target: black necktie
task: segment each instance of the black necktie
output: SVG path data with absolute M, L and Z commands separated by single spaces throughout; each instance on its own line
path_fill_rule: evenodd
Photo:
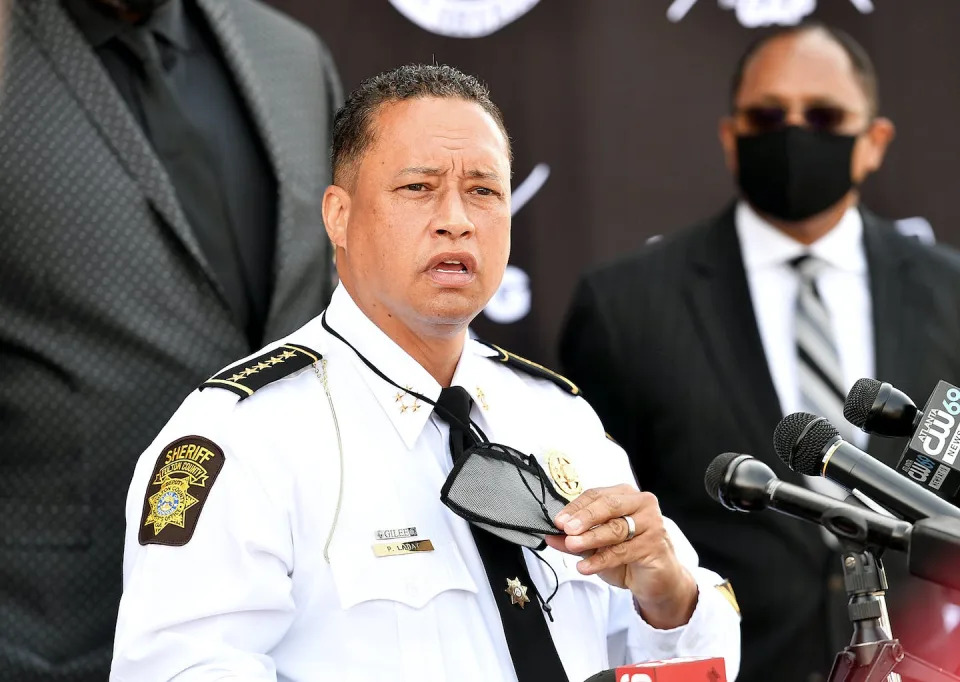
M 551 637 L 532 581 L 526 568 L 521 547 L 508 542 L 471 524 L 471 529 L 499 612 L 508 647 L 519 682 L 564 681 L 568 680 Z M 450 425 L 449 447 L 455 463 L 465 450 L 478 442 L 473 433 L 464 428 L 469 422 L 469 414 L 473 401 L 465 389 L 457 385 L 441 390 L 436 415 Z M 508 593 L 508 581 L 515 581 L 526 587 L 530 602 L 521 607 Z
M 202 250 L 225 294 L 229 305 L 236 318 L 253 338 L 259 338 L 259 331 L 249 329 L 251 310 L 245 283 L 240 268 L 239 250 L 228 214 L 223 193 L 211 160 L 211 151 L 206 139 L 188 118 L 175 91 L 155 37 L 149 27 L 142 26 L 117 37 L 141 63 L 143 81 L 139 93 L 149 140 L 167 171 L 185 215 L 201 245 Z

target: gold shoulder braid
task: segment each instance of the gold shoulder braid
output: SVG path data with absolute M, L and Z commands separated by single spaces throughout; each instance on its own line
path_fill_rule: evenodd
M 512 353 L 496 345 L 479 339 L 475 340 L 496 351 L 499 355 L 495 359 L 513 368 L 531 375 L 550 381 L 568 393 L 575 396 L 580 395 L 580 389 L 571 381 L 559 374 L 537 363 Z
M 308 347 L 291 344 L 284 344 L 268 351 L 255 358 L 245 361 L 225 370 L 204 382 L 200 387 L 201 392 L 204 388 L 221 388 L 236 393 L 242 400 L 253 395 L 255 391 L 296 371 L 320 361 L 322 356 Z
M 185 545 L 192 537 L 201 511 L 212 487 L 224 463 L 224 454 L 221 448 L 210 440 L 199 436 L 186 436 L 175 441 L 163 448 L 155 464 L 145 496 L 138 537 L 140 545 L 155 544 L 177 546 Z

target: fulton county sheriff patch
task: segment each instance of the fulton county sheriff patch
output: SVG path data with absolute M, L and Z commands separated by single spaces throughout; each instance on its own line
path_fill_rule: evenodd
M 146 492 L 139 533 L 140 545 L 155 544 L 182 546 L 190 540 L 196 527 L 201 510 L 222 467 L 225 459 L 222 449 L 210 440 L 199 436 L 188 436 L 174 441 L 164 448 L 157 460 Z

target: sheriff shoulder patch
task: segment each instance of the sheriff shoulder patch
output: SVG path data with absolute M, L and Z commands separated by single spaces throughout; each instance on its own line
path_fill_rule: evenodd
M 499 361 L 515 369 L 540 378 L 546 379 L 572 395 L 576 396 L 580 395 L 580 389 L 571 381 L 559 374 L 537 363 L 512 353 L 492 343 L 477 339 L 482 344 L 496 351 L 498 355 L 490 359 Z
M 255 391 L 298 370 L 317 362 L 323 357 L 308 347 L 291 344 L 284 344 L 249 360 L 229 368 L 209 379 L 200 386 L 200 390 L 211 387 L 229 390 L 239 395 L 241 400 L 253 395 Z
M 190 540 L 196 527 L 200 513 L 225 460 L 222 449 L 210 440 L 199 436 L 186 436 L 171 443 L 163 449 L 157 460 L 146 492 L 138 537 L 140 545 L 155 544 L 174 546 L 182 546 Z

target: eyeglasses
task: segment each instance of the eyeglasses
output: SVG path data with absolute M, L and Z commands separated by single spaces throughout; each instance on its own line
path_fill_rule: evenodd
M 781 129 L 787 126 L 788 112 L 786 108 L 774 105 L 766 106 L 757 105 L 738 109 L 736 113 L 741 114 L 749 125 L 752 130 L 758 133 L 773 132 Z M 804 109 L 803 114 L 804 121 L 809 128 L 815 131 L 833 133 L 839 130 L 847 118 L 848 112 L 842 108 L 828 105 L 814 105 Z

